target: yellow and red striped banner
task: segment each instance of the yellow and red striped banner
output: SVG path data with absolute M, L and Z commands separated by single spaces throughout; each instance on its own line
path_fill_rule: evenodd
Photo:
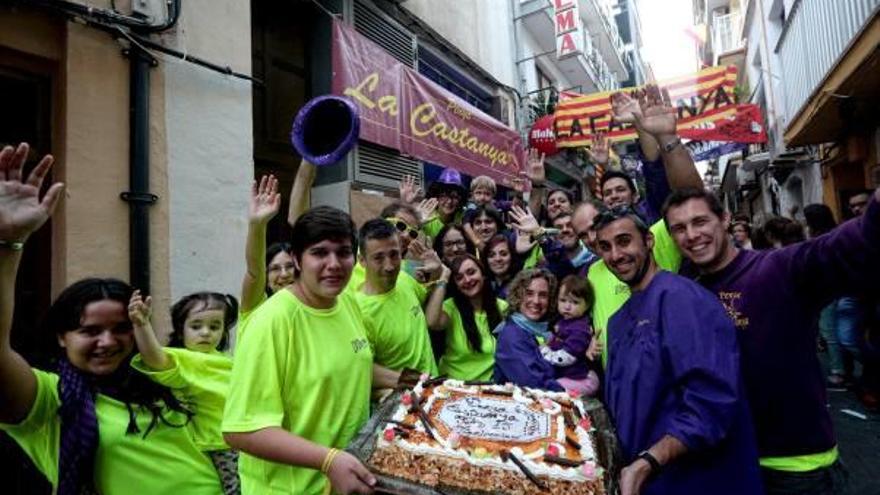
M 705 69 L 697 73 L 660 82 L 657 86 L 668 91 L 673 105 L 678 111 L 678 130 L 704 126 L 736 115 L 736 101 L 734 93 L 737 71 L 736 66 L 718 66 Z M 593 133 L 604 133 L 612 143 L 636 139 L 636 131 L 630 125 L 613 122 L 610 98 L 612 94 L 620 92 L 632 92 L 639 88 L 623 88 L 623 89 L 580 96 L 563 100 L 558 103 L 555 114 L 555 125 L 556 143 L 558 147 L 590 146 Z

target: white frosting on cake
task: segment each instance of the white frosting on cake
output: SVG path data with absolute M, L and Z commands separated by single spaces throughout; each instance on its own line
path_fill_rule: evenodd
M 458 380 L 449 379 L 443 382 L 446 393 L 433 393 L 422 405 L 426 412 L 430 411 L 436 400 L 449 398 L 448 392 L 454 391 L 463 394 L 477 394 L 481 389 L 503 392 L 512 392 L 512 396 L 504 399 L 484 396 L 480 398 L 495 404 L 500 401 L 509 400 L 522 405 L 528 405 L 545 398 L 573 403 L 580 413 L 581 417 L 588 417 L 580 399 L 573 399 L 564 393 L 551 392 L 533 389 L 524 389 L 510 385 L 469 386 Z M 464 448 L 452 448 L 448 441 L 438 431 L 434 430 L 437 443 L 415 443 L 397 434 L 391 442 L 384 439 L 382 434 L 378 435 L 377 447 L 381 448 L 393 445 L 415 454 L 426 455 L 444 456 L 463 460 L 474 466 L 498 468 L 513 471 L 520 471 L 514 463 L 503 461 L 499 455 L 491 454 L 486 457 L 477 457 Z M 587 481 L 580 467 L 570 467 L 541 462 L 546 450 L 542 448 L 527 454 L 519 447 L 513 447 L 510 451 L 535 475 L 546 475 L 552 478 L 570 481 Z M 562 409 L 561 405 L 555 402 L 550 408 L 542 408 L 543 413 L 548 415 L 548 421 L 555 419 L 557 430 L 554 440 L 562 453 L 565 449 L 566 439 L 565 419 L 560 413 Z M 574 430 L 580 448 L 580 456 L 587 463 L 595 466 L 595 453 L 589 433 L 577 424 Z M 408 413 L 408 407 L 400 403 L 392 416 L 393 421 L 403 421 Z M 414 423 L 414 431 L 426 431 L 420 420 Z M 420 395 L 424 392 L 421 380 L 413 390 Z M 394 423 L 387 423 L 382 430 L 395 427 Z M 468 399 L 473 402 L 478 398 Z

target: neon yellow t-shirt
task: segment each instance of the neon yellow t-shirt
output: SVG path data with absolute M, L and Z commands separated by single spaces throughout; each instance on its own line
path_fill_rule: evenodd
M 441 217 L 435 215 L 425 222 L 423 224 L 421 228 L 422 232 L 426 235 L 433 241 L 438 236 L 440 232 L 446 224 L 439 218 Z M 451 223 L 459 225 L 462 225 L 463 212 L 460 211 L 455 214 Z
M 814 454 L 808 454 L 799 456 L 781 457 L 764 457 L 759 459 L 759 463 L 763 468 L 789 472 L 805 472 L 828 467 L 835 463 L 839 456 L 838 448 L 835 444 L 833 448 L 827 451 Z
M 595 300 L 592 310 L 593 328 L 602 329 L 601 338 L 603 349 L 602 355 L 603 367 L 607 362 L 607 329 L 610 318 L 630 297 L 629 287 L 618 279 L 602 260 L 598 260 L 589 268 L 588 277 L 595 294 Z M 663 220 L 658 220 L 650 229 L 654 237 L 653 256 L 659 267 L 673 273 L 677 272 L 681 264 L 681 255 Z
M 129 414 L 126 404 L 99 393 L 95 402 L 99 431 L 99 439 L 94 468 L 94 479 L 98 493 L 109 495 L 139 493 L 181 493 L 205 495 L 218 495 L 223 493 L 217 473 L 209 457 L 197 447 L 188 428 L 171 426 L 159 421 L 144 439 L 143 434 L 149 426 L 152 417 L 149 411 L 137 407 L 137 424 L 141 433 L 127 434 Z M 36 399 L 26 418 L 18 425 L 0 424 L 0 428 L 16 441 L 53 486 L 57 488 L 61 425 L 58 411 L 61 403 L 58 392 L 59 375 L 34 369 L 37 385 Z M 184 414 L 166 410 L 163 416 L 175 425 L 183 425 L 186 419 Z
M 206 451 L 230 449 L 222 437 L 221 425 L 232 365 L 232 358 L 218 351 L 208 353 L 196 352 L 179 348 L 163 348 L 172 364 L 170 369 L 159 371 L 152 370 L 144 363 L 141 355 L 137 353 L 130 365 L 154 381 L 170 388 L 196 413 L 188 426 L 192 429 L 193 437 L 198 447 Z
M 542 250 L 540 245 L 535 245 L 529 252 L 527 256 L 524 261 L 523 269 L 529 269 L 533 268 L 539 264 L 544 259 Z
M 235 336 L 234 341 L 230 343 L 230 349 L 233 349 L 237 344 L 241 337 L 242 331 L 247 321 L 250 317 L 269 297 L 263 291 L 262 297 L 255 307 L 247 311 L 240 311 L 238 312 L 235 330 Z
M 454 379 L 465 380 L 491 380 L 494 372 L 494 357 L 496 341 L 492 333 L 494 329 L 489 327 L 488 317 L 485 311 L 475 312 L 474 316 L 476 325 L 481 339 L 481 348 L 478 353 L 471 349 L 466 335 L 460 312 L 452 299 L 447 299 L 443 304 L 443 310 L 450 319 L 450 325 L 446 330 L 445 342 L 447 347 L 439 363 L 439 369 L 440 373 Z M 507 307 L 507 303 L 499 298 L 497 302 L 499 311 L 502 315 Z
M 324 310 L 312 308 L 302 303 L 288 288 L 273 295 L 251 316 L 235 355 L 222 427 L 223 432 L 251 432 L 270 427 L 278 427 L 307 440 L 329 447 L 345 448 L 368 418 L 371 387 L 373 358 L 357 304 L 349 293 L 340 294 L 333 308 Z M 328 479 L 317 470 L 271 462 L 241 452 L 239 463 L 243 494 L 321 494 L 327 485 Z
M 390 369 L 398 371 L 408 367 L 437 377 L 438 371 L 431 346 L 426 319 L 422 307 L 427 292 L 420 284 L 405 273 L 399 273 L 394 289 L 384 294 L 368 295 L 362 292 L 363 283 L 354 294 L 363 315 L 367 336 L 371 343 L 375 362 Z

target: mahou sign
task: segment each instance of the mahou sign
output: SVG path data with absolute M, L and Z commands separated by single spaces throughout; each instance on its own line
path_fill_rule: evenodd
M 339 20 L 333 20 L 333 93 L 348 96 L 359 106 L 361 121 L 360 139 L 396 149 L 403 154 L 451 167 L 470 175 L 488 175 L 501 184 L 511 185 L 513 179 L 518 177 L 525 163 L 525 154 L 519 134 L 402 64 L 377 45 L 373 43 Z

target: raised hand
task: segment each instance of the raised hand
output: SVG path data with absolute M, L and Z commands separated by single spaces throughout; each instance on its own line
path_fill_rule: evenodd
M 426 282 L 438 276 L 442 270 L 443 265 L 441 260 L 437 254 L 433 249 L 426 248 L 419 253 L 419 259 L 422 263 L 420 267 L 416 270 L 416 277 L 418 281 Z
M 603 350 L 603 346 L 601 340 L 602 329 L 596 329 L 593 336 L 588 348 L 586 352 L 586 358 L 591 361 L 595 361 L 601 355 Z
M 255 181 L 252 185 L 251 198 L 249 208 L 249 222 L 256 223 L 266 224 L 276 215 L 279 210 L 281 200 L 280 195 L 277 191 L 278 185 L 278 180 L 272 175 L 263 175 L 258 183 Z
M 536 233 L 541 229 L 540 225 L 530 211 L 516 206 L 511 207 L 510 215 L 511 221 L 513 227 L 530 235 Z
M 527 233 L 520 230 L 515 230 L 515 250 L 520 254 L 524 254 L 529 252 L 537 243 L 537 241 L 532 240 L 531 236 Z
M 597 133 L 592 136 L 592 144 L 590 148 L 587 148 L 587 152 L 591 161 L 595 164 L 604 166 L 608 164 L 610 156 L 610 146 L 606 134 L 602 133 Z
M 523 193 L 527 189 L 530 182 L 527 178 L 514 178 L 511 182 L 511 187 L 519 193 Z
M 399 184 L 399 192 L 401 201 L 408 204 L 413 204 L 418 196 L 422 191 L 422 189 L 416 185 L 416 180 L 415 176 L 409 175 L 404 175 Z
M 438 206 L 438 202 L 437 198 L 429 198 L 421 201 L 416 209 L 419 214 L 421 223 L 423 223 L 429 220 L 434 214 Z
M 638 99 L 641 94 L 641 90 L 637 90 L 632 96 L 626 92 L 619 92 L 611 94 L 612 117 L 616 122 L 636 125 L 642 116 L 642 110 L 639 104 Z
M 637 124 L 646 132 L 651 134 L 655 137 L 672 135 L 676 134 L 676 110 L 672 105 L 668 91 L 665 89 L 661 90 L 656 84 L 648 84 L 645 88 L 645 96 L 642 101 L 642 117 Z
M 30 148 L 26 143 L 22 143 L 15 149 L 10 146 L 4 147 L 0 153 L 0 241 L 11 242 L 24 242 L 29 235 L 41 227 L 53 212 L 57 205 L 64 187 L 63 183 L 56 183 L 51 186 L 41 201 L 39 197 L 40 188 L 54 160 L 51 155 L 46 155 L 37 165 L 25 182 L 22 182 L 22 170 Z
M 135 290 L 132 295 L 129 303 L 128 310 L 129 318 L 136 327 L 143 327 L 149 325 L 151 320 L 152 306 L 152 300 L 150 296 L 145 297 L 144 299 L 139 290 Z
M 546 173 L 544 164 L 545 154 L 543 153 L 539 153 L 537 149 L 531 148 L 528 154 L 526 175 L 533 185 L 542 185 L 546 180 Z

